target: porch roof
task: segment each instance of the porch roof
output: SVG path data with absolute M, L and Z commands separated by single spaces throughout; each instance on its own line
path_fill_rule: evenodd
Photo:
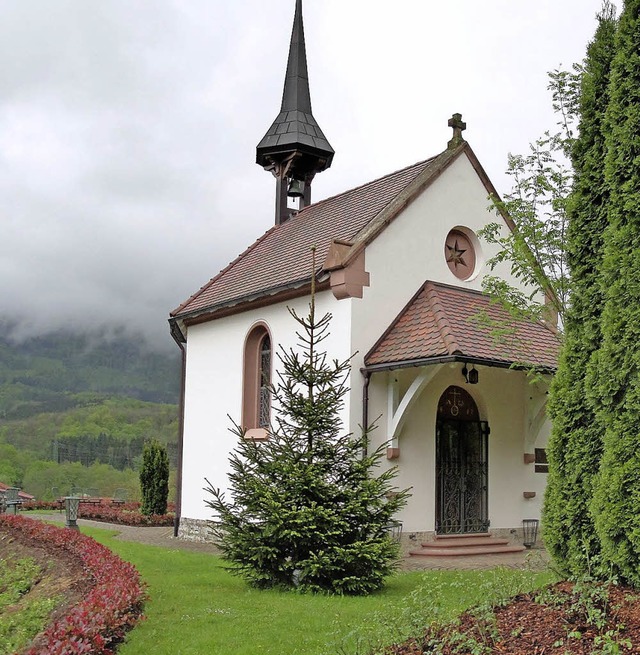
M 365 367 L 383 368 L 406 365 L 410 362 L 417 364 L 424 360 L 466 360 L 502 366 L 518 365 L 538 367 L 549 370 L 556 369 L 560 342 L 556 332 L 546 323 L 523 319 L 513 319 L 505 309 L 489 296 L 480 292 L 427 281 L 394 321 L 365 357 Z

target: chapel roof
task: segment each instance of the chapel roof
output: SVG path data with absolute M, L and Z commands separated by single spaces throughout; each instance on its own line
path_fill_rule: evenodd
M 422 363 L 432 360 L 460 360 L 504 366 L 513 364 L 530 365 L 549 370 L 556 369 L 560 342 L 556 332 L 543 322 L 514 318 L 497 302 L 482 292 L 427 281 L 421 288 L 365 357 L 365 367 L 372 369 Z
M 459 146 L 358 187 L 306 207 L 287 221 L 271 228 L 217 275 L 170 314 L 175 319 L 190 318 L 214 312 L 220 308 L 241 304 L 259 297 L 272 296 L 281 291 L 309 284 L 311 277 L 311 248 L 316 247 L 316 276 L 322 275 L 324 262 L 334 241 L 345 242 L 360 247 L 370 242 L 424 188 L 464 151 L 476 163 L 475 156 L 465 141 Z

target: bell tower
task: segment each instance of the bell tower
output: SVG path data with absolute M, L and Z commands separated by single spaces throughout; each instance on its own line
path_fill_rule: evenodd
M 302 0 L 297 0 L 281 107 L 280 112 L 257 147 L 256 162 L 276 177 L 276 200 L 275 223 L 282 224 L 295 212 L 311 203 L 311 184 L 315 174 L 329 168 L 332 162 L 334 151 L 312 114 L 308 76 L 302 12 Z M 299 207 L 289 207 L 290 198 L 299 198 Z

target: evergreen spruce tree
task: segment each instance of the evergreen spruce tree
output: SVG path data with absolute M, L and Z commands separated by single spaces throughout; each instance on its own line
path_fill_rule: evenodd
M 603 305 L 602 290 L 597 281 L 603 256 L 603 234 L 607 225 L 608 194 L 604 171 L 605 147 L 604 117 L 608 102 L 608 86 L 616 27 L 615 8 L 607 1 L 598 17 L 599 23 L 593 40 L 589 45 L 581 78 L 579 135 L 573 145 L 571 156 L 574 173 L 573 189 L 568 204 L 567 256 L 572 278 L 571 300 L 565 316 L 565 334 L 558 370 L 551 387 L 548 411 L 554 424 L 548 450 L 550 466 L 544 506 L 544 539 L 557 567 L 566 574 L 579 575 L 586 573 L 598 554 L 600 549 L 590 509 L 594 476 L 598 470 L 602 449 L 602 427 L 586 397 L 585 376 L 590 357 L 600 344 L 600 321 Z
M 143 515 L 165 514 L 167 510 L 169 472 L 169 460 L 166 448 L 155 439 L 145 442 L 140 473 L 140 480 L 142 499 L 141 511 Z
M 293 350 L 279 353 L 282 371 L 272 393 L 278 412 L 268 440 L 258 443 L 244 438 L 244 431 L 238 425 L 232 430 L 240 440 L 230 459 L 230 498 L 207 482 L 211 497 L 207 502 L 216 519 L 214 529 L 224 555 L 234 571 L 258 588 L 275 587 L 342 594 L 367 594 L 380 588 L 397 563 L 399 548 L 388 532 L 396 512 L 405 504 L 408 493 L 393 488 L 394 468 L 375 476 L 372 471 L 380 462 L 382 451 L 369 452 L 367 431 L 358 436 L 343 435 L 340 417 L 351 361 L 332 361 L 317 348 L 328 335 L 331 315 L 316 320 L 313 292 L 309 315 L 304 319 L 289 310 L 299 327 L 300 353 Z
M 626 0 L 620 17 L 616 38 L 616 51 L 611 70 L 610 99 L 606 115 L 607 139 L 606 178 L 609 188 L 609 225 L 604 236 L 605 251 L 601 279 L 605 302 L 601 323 L 602 345 L 594 355 L 588 381 L 599 424 L 605 426 L 603 453 L 592 506 L 604 564 L 624 580 L 636 586 L 640 585 L 640 272 L 640 0 Z

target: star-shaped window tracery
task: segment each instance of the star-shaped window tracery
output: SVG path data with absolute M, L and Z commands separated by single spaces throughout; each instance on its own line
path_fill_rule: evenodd
M 446 245 L 449 255 L 446 261 L 453 264 L 456 269 L 458 265 L 467 266 L 467 264 L 462 256 L 467 252 L 467 249 L 463 249 L 459 247 L 458 239 L 456 239 L 453 246 Z

